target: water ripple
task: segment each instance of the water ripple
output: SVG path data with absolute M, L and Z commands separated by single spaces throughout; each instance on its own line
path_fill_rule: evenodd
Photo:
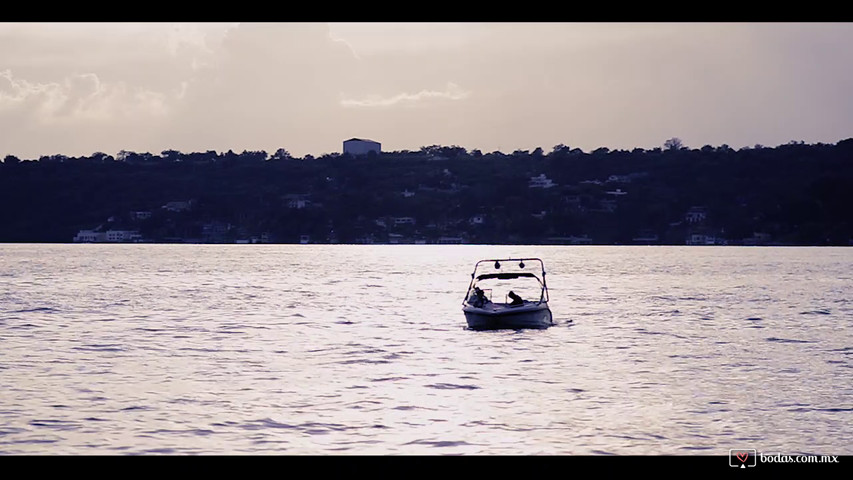
M 427 387 L 437 389 L 443 390 L 452 389 L 462 389 L 473 390 L 481 388 L 475 385 L 464 385 L 445 383 L 440 383 L 438 384 L 426 385 Z

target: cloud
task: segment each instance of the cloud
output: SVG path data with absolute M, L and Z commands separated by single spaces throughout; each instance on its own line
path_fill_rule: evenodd
M 123 149 L 145 151 L 156 149 L 158 133 L 168 127 L 168 119 L 171 109 L 169 96 L 162 93 L 128 85 L 122 82 L 104 83 L 96 74 L 73 74 L 55 82 L 34 82 L 18 78 L 10 70 L 0 71 L 0 129 L 3 133 L 1 154 L 13 154 L 26 158 L 37 158 L 42 155 L 59 153 L 72 156 L 89 154 L 96 151 L 115 152 Z
M 368 108 L 379 107 L 390 107 L 398 105 L 405 105 L 409 106 L 421 103 L 435 99 L 456 100 L 461 100 L 466 98 L 471 94 L 452 82 L 448 82 L 444 91 L 422 90 L 414 94 L 406 93 L 402 93 L 389 97 L 383 97 L 379 95 L 373 95 L 360 99 L 342 99 L 340 103 L 343 107 L 354 108 L 364 107 Z
M 186 83 L 183 96 L 172 120 L 172 128 L 162 134 L 164 143 L 174 145 L 191 145 L 196 149 L 234 150 L 247 149 L 271 150 L 284 146 L 296 154 L 321 151 L 330 142 L 325 138 L 337 138 L 330 126 L 341 114 L 340 93 L 350 87 L 361 92 L 367 83 L 368 77 L 356 55 L 346 43 L 332 37 L 328 25 L 320 23 L 244 23 L 229 29 L 213 53 L 207 66 L 198 69 Z M 294 138 L 306 145 L 301 148 L 294 145 Z
M 4 70 L 0 70 L 0 129 L 4 130 L 3 150 L 34 158 L 46 153 L 85 154 L 95 150 L 126 149 L 153 151 L 169 148 L 185 150 L 269 149 L 285 145 L 293 152 L 297 149 L 288 140 L 338 135 L 317 128 L 318 122 L 325 122 L 341 110 L 339 95 L 346 85 L 360 85 L 353 89 L 362 92 L 363 73 L 352 49 L 343 41 L 332 38 L 327 25 L 321 23 L 171 24 L 0 24 L 0 64 Z M 324 147 L 314 142 L 301 150 L 310 151 Z
M 319 23 L 145 24 L 117 23 L 74 24 L 0 23 L 0 152 L 33 158 L 43 153 L 86 154 L 100 150 L 160 151 L 168 148 L 189 151 L 286 148 L 295 155 L 340 151 L 342 139 L 358 136 L 375 137 L 390 148 L 412 149 L 431 144 L 455 144 L 483 150 L 547 147 L 562 143 L 587 149 L 653 147 L 676 135 L 690 145 L 773 145 L 793 140 L 832 141 L 849 136 L 853 123 L 853 96 L 846 94 L 853 79 L 852 24 L 646 23 L 356 23 L 331 25 Z
M 70 75 L 59 82 L 37 83 L 15 77 L 10 70 L 0 71 L 0 117 L 13 117 L 44 126 L 49 126 L 58 124 L 71 125 L 81 122 L 111 122 L 125 118 L 140 116 L 150 116 L 159 117 L 168 113 L 165 96 L 160 93 L 140 89 L 130 90 L 124 83 L 110 84 L 103 84 L 97 75 L 91 73 Z

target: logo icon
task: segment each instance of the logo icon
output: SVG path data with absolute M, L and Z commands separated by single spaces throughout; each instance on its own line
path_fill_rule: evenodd
M 752 467 L 756 466 L 756 449 L 731 449 L 729 455 L 729 463 L 730 467 L 741 468 Z

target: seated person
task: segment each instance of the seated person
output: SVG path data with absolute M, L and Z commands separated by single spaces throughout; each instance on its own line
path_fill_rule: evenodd
M 469 299 L 470 304 L 476 307 L 482 307 L 484 304 L 489 302 L 488 298 L 486 298 L 484 291 L 479 288 L 475 286 L 474 291 Z
M 518 295 L 512 291 L 511 290 L 508 294 L 508 295 L 512 300 L 510 304 L 511 305 L 521 305 L 524 303 L 522 298 Z

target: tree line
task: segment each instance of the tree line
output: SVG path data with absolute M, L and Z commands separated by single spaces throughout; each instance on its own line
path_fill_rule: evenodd
M 674 137 L 660 148 L 621 150 L 602 147 L 589 152 L 561 144 L 550 149 L 483 152 L 456 146 L 427 145 L 418 150 L 375 153 L 357 157 L 339 153 L 294 157 L 283 147 L 271 154 L 264 151 L 192 152 L 165 150 L 157 154 L 122 151 L 114 156 L 99 152 L 80 157 L 53 155 L 29 160 L 6 154 L 0 167 L 0 242 L 70 242 L 80 229 L 119 228 L 138 230 L 149 241 L 226 241 L 263 237 L 267 242 L 294 243 L 307 237 L 312 242 L 430 242 L 442 237 L 462 238 L 465 243 L 560 243 L 569 238 L 586 238 L 597 244 L 639 243 L 681 244 L 696 231 L 737 245 L 751 238 L 782 245 L 850 245 L 853 234 L 853 137 L 833 144 L 794 142 L 774 147 L 757 146 L 735 150 L 725 145 L 690 148 Z M 192 207 L 178 212 L 162 208 L 169 202 L 191 201 Z M 706 213 L 697 221 L 688 221 L 685 215 L 696 206 Z M 542 176 L 551 183 L 546 187 L 533 186 L 532 178 Z M 151 212 L 151 216 L 134 216 L 133 212 Z M 394 221 L 413 218 L 413 223 Z

